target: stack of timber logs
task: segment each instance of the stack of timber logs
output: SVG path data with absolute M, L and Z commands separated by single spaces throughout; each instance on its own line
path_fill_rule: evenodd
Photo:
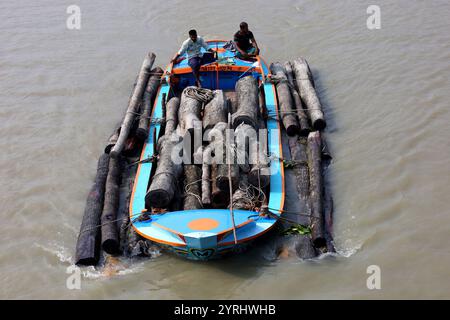
M 132 91 L 126 112 L 119 126 L 115 128 L 106 145 L 103 153 L 99 159 L 95 181 L 87 198 L 85 209 L 76 246 L 75 259 L 75 265 L 97 265 L 102 258 L 101 250 L 108 254 L 116 255 L 122 253 L 129 256 L 140 255 L 149 256 L 153 255 L 153 244 L 149 241 L 141 238 L 130 225 L 130 220 L 128 210 L 129 201 L 131 194 L 132 184 L 136 170 L 129 170 L 130 166 L 137 168 L 134 164 L 138 158 L 134 157 L 132 153 L 139 152 L 142 145 L 135 141 L 144 140 L 148 137 L 149 118 L 162 73 L 162 68 L 152 68 L 156 56 L 150 52 L 145 58 Z
M 285 130 L 282 135 L 283 149 L 283 158 L 285 162 L 285 177 L 286 199 L 283 217 L 280 223 L 281 227 L 285 232 L 285 236 L 275 236 L 271 248 L 275 250 L 275 257 L 297 256 L 303 259 L 309 259 L 326 252 L 335 252 L 332 234 L 333 203 L 329 187 L 326 182 L 325 172 L 332 158 L 322 130 L 326 127 L 322 106 L 316 92 L 313 77 L 307 61 L 303 57 L 290 62 L 271 64 L 271 78 L 276 86 L 281 121 Z M 294 119 L 299 123 L 299 130 L 287 130 L 294 125 Z M 301 232 L 292 232 L 292 230 L 299 230 L 299 226 L 303 228 Z M 291 118 L 286 118 L 287 114 Z
M 268 197 L 270 190 L 270 163 L 266 120 L 269 116 L 264 95 L 264 85 L 250 75 L 237 80 L 234 91 L 213 90 L 209 100 L 205 101 L 192 94 L 197 88 L 191 87 L 163 98 L 163 117 L 158 138 L 154 133 L 156 162 L 153 167 L 145 201 L 146 214 L 164 211 L 193 210 L 204 208 L 229 208 L 255 211 L 268 212 Z M 282 157 L 285 175 L 285 206 L 277 224 L 282 230 L 269 240 L 277 257 L 295 256 L 304 259 L 311 259 L 323 253 L 335 251 L 332 235 L 333 201 L 325 172 L 332 159 L 323 131 L 326 125 L 321 103 L 317 95 L 313 77 L 307 62 L 303 57 L 282 63 L 276 62 L 270 65 L 271 75 L 267 78 L 274 83 L 279 114 L 275 118 L 282 130 Z M 98 162 L 97 174 L 87 201 L 76 249 L 75 261 L 76 265 L 98 265 L 102 252 L 112 255 L 123 254 L 128 257 L 141 256 L 154 257 L 157 250 L 152 242 L 141 237 L 132 227 L 129 207 L 133 184 L 142 147 L 149 137 L 150 119 L 163 72 L 160 67 L 152 68 L 155 58 L 154 53 L 148 53 L 139 72 L 123 120 L 113 131 Z M 180 156 L 181 161 L 174 160 L 174 155 Z

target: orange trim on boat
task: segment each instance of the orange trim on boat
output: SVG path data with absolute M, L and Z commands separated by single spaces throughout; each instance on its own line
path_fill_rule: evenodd
M 159 239 L 154 238 L 147 235 L 146 235 L 138 230 L 134 225 L 132 225 L 135 231 L 141 236 L 147 239 L 151 240 L 155 242 L 169 245 L 175 247 L 186 247 L 186 246 L 185 242 L 184 244 L 175 243 Z
M 200 68 L 200 72 L 212 72 L 216 71 L 221 72 L 244 72 L 248 70 L 250 66 L 246 66 L 224 65 L 214 65 L 209 64 L 211 65 L 205 65 Z M 191 73 L 192 71 L 193 70 L 189 67 L 185 67 L 181 68 L 178 68 L 172 69 L 172 74 L 184 74 Z M 261 69 L 260 67 L 256 67 L 252 69 L 256 71 L 257 72 L 262 73 Z

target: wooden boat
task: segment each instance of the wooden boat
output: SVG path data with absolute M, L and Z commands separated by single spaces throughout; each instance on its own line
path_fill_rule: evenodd
M 205 260 L 219 257 L 228 253 L 239 252 L 253 240 L 261 236 L 273 227 L 283 209 L 285 195 L 284 182 L 284 174 L 282 162 L 281 132 L 275 87 L 267 78 L 269 71 L 267 64 L 260 56 L 256 56 L 254 61 L 247 61 L 236 58 L 235 53 L 223 48 L 227 41 L 219 40 L 206 41 L 211 49 L 217 52 L 217 61 L 201 67 L 202 87 L 212 89 L 219 89 L 232 92 L 239 78 L 250 75 L 257 79 L 264 94 L 267 111 L 271 116 L 265 121 L 268 132 L 268 152 L 271 156 L 270 167 L 271 171 L 267 206 L 273 213 L 268 215 L 257 211 L 221 209 L 204 209 L 167 212 L 143 216 L 147 211 L 145 204 L 145 197 L 154 172 L 155 163 L 144 160 L 153 157 L 155 150 L 155 142 L 162 134 L 162 128 L 159 119 L 163 118 L 163 98 L 173 95 L 174 87 L 183 88 L 194 85 L 195 81 L 186 59 L 176 64 L 170 63 L 166 69 L 152 109 L 149 136 L 143 147 L 130 201 L 130 218 L 133 228 L 143 237 L 159 244 L 188 259 Z

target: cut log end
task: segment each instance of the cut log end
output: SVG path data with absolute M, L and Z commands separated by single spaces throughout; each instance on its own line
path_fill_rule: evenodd
M 298 125 L 296 125 L 292 124 L 294 125 L 289 125 L 286 129 L 286 131 L 289 136 L 293 136 L 298 134 L 300 130 L 299 129 Z
M 78 266 L 93 266 L 97 265 L 97 263 L 98 259 L 91 257 L 87 257 L 85 258 L 81 258 L 79 259 L 74 263 Z
M 166 190 L 162 189 L 155 189 L 148 193 L 146 197 L 145 196 L 146 207 L 159 208 L 167 208 L 170 203 L 171 199 L 171 195 Z
M 301 128 L 298 133 L 299 136 L 303 137 L 307 137 L 311 131 L 310 128 Z
M 313 239 L 313 244 L 315 248 L 326 248 L 327 246 L 327 242 L 325 238 L 326 237 L 317 237 Z
M 111 254 L 116 254 L 120 253 L 120 250 L 119 241 L 111 239 L 108 239 L 102 243 L 102 248 L 106 253 Z
M 326 127 L 326 121 L 323 119 L 317 119 L 316 121 L 315 119 L 313 126 L 315 130 L 319 130 L 320 131 L 325 129 Z

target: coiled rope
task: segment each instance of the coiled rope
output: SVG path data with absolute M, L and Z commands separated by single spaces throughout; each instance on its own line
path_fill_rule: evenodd
M 193 99 L 195 99 L 201 102 L 206 104 L 207 103 L 214 98 L 214 93 L 212 90 L 204 88 L 189 87 L 184 90 L 184 94 L 189 97 Z

